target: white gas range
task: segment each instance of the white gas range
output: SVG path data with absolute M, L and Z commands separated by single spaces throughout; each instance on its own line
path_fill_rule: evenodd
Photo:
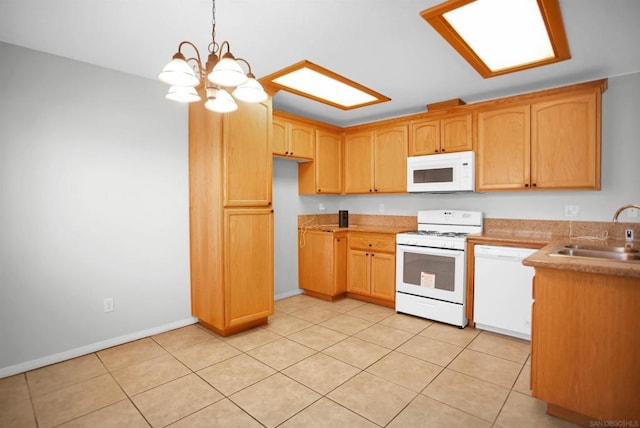
M 424 210 L 418 212 L 418 230 L 401 233 L 396 236 L 397 249 L 396 254 L 396 311 L 463 327 L 468 323 L 465 314 L 466 266 L 466 234 L 483 232 L 483 217 L 481 212 L 453 210 Z

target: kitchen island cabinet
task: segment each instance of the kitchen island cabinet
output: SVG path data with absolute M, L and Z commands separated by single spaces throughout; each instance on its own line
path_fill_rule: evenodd
M 637 392 L 640 381 L 640 336 L 637 331 L 638 311 L 640 307 L 640 283 L 638 278 L 547 268 L 535 265 L 531 369 L 532 395 L 548 403 L 547 413 L 587 426 L 595 421 L 640 421 L 640 400 Z
M 300 229 L 298 233 L 299 241 L 298 268 L 299 288 L 303 289 L 307 295 L 332 301 L 346 292 L 347 268 L 347 232 L 335 232 L 319 230 L 310 230 Z
M 229 114 L 218 114 L 206 110 L 202 102 L 189 104 L 189 181 L 190 203 L 190 247 L 192 314 L 206 327 L 225 336 L 266 322 L 273 311 L 273 215 L 271 204 L 272 162 L 271 142 L 271 101 L 257 104 L 240 103 L 237 111 Z
M 349 236 L 348 267 L 348 275 L 347 290 L 348 296 L 390 307 L 395 307 L 395 235 L 353 232 Z

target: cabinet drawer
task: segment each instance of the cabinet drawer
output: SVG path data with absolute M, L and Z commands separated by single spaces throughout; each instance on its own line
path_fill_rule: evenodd
M 357 249 L 395 253 L 395 235 L 372 233 L 350 233 L 349 238 L 349 246 L 353 249 Z

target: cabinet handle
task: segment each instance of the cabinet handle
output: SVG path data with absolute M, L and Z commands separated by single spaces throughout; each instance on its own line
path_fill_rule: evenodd
M 373 192 L 373 189 L 369 189 L 369 192 Z
M 294 153 L 292 152 L 290 152 L 290 154 L 292 157 Z
M 442 152 L 445 152 L 446 150 L 444 148 L 440 151 Z
M 320 189 L 318 189 L 318 193 L 321 193 L 323 191 Z
M 369 253 L 365 253 L 365 256 L 369 256 Z
M 530 187 L 529 186 L 529 184 L 527 183 L 523 186 L 526 188 Z
M 536 187 L 536 183 L 534 183 L 533 182 L 532 187 Z
M 372 244 L 370 243 L 367 245 L 370 247 L 372 247 Z
M 289 152 L 287 151 L 286 150 L 285 155 L 289 155 Z
M 436 153 L 438 153 L 440 151 L 436 149 L 435 152 Z
M 270 202 L 269 200 L 268 205 L 271 206 L 272 204 L 271 200 Z
M 375 253 L 371 253 L 371 257 L 375 256 Z
M 374 192 L 378 192 L 378 191 L 377 187 L 375 190 L 374 188 Z

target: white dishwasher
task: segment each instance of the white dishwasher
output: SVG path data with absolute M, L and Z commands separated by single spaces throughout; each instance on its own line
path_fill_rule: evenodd
M 474 285 L 474 305 L 473 318 L 477 328 L 525 339 L 530 341 L 531 333 L 532 279 L 534 275 L 534 269 L 523 265 L 522 260 L 538 250 L 533 249 L 513 247 L 486 245 L 476 245 L 474 248 L 475 258 Z

